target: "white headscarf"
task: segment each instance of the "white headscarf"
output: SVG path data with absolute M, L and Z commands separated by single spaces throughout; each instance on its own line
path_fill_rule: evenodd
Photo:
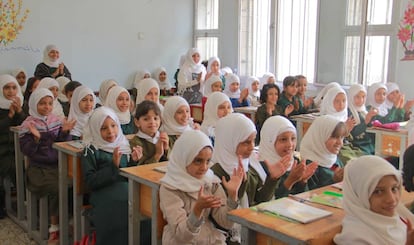
M 340 121 L 336 118 L 329 115 L 323 115 L 315 119 L 302 139 L 300 147 L 300 152 L 302 159 L 310 160 L 318 162 L 318 165 L 326 168 L 330 168 L 335 163 L 337 159 L 337 155 L 330 152 L 327 150 L 325 143 L 331 136 L 333 132 L 337 125 Z
M 392 217 L 388 217 L 371 211 L 369 200 L 381 178 L 388 175 L 393 175 L 402 186 L 401 173 L 395 169 L 392 165 L 382 158 L 377 156 L 363 156 L 347 163 L 344 170 L 343 193 L 343 204 L 346 216 L 343 220 L 342 231 L 334 237 L 335 244 L 355 244 L 356 241 L 366 244 L 405 244 L 407 235 L 407 227 L 400 219 L 400 217 L 410 219 L 412 223 L 413 216 L 407 208 L 400 202 L 398 205 L 396 214 Z
M 367 92 L 366 88 L 363 85 L 359 84 L 354 84 L 349 88 L 348 93 L 348 107 L 351 112 L 353 117 L 355 120 L 357 125 L 361 123 L 360 121 L 359 112 L 361 112 L 365 118 L 367 112 L 365 104 L 364 104 L 361 106 L 356 106 L 355 103 L 355 96 L 360 92 L 364 92 L 366 96 Z
M 53 50 L 54 50 L 59 52 L 59 49 L 54 45 L 50 44 L 45 47 L 43 54 L 43 61 L 47 66 L 57 68 L 59 65 L 60 61 L 59 59 L 53 60 L 49 57 L 49 53 Z
M 246 88 L 248 88 L 249 92 L 250 95 L 255 97 L 259 97 L 260 99 L 260 87 L 257 91 L 253 91 L 252 89 L 252 86 L 253 82 L 257 81 L 258 83 L 259 81 L 259 87 L 260 85 L 260 81 L 257 77 L 251 76 L 249 76 L 246 81 Z
M 158 91 L 158 96 L 160 93 L 160 89 L 158 83 L 154 79 L 150 78 L 145 78 L 147 79 L 142 79 L 141 81 L 136 88 L 137 88 L 137 93 L 136 104 L 138 104 L 144 101 L 145 99 L 145 97 L 152 88 L 156 88 Z M 159 106 L 160 105 L 159 100 L 156 102 Z
M 201 125 L 201 131 L 203 131 L 206 135 L 210 136 L 214 136 L 214 129 L 219 118 L 217 114 L 218 108 L 219 106 L 225 102 L 229 102 L 231 107 L 231 102 L 227 95 L 221 92 L 213 92 L 207 99 L 207 101 L 205 105 L 203 121 Z
M 187 109 L 191 109 L 187 101 L 183 98 L 179 96 L 173 96 L 169 98 L 168 98 L 165 104 L 164 110 L 162 112 L 162 123 L 161 130 L 159 131 L 164 131 L 169 135 L 181 135 L 184 131 L 191 130 L 191 128 L 189 124 L 185 126 L 178 124 L 174 117 L 176 112 L 180 106 L 185 106 L 189 108 Z
M 265 120 L 262 128 L 260 133 L 259 156 L 259 160 L 262 161 L 267 160 L 271 164 L 277 163 L 282 157 L 277 153 L 274 146 L 277 138 L 280 134 L 287 132 L 292 132 L 296 135 L 297 134 L 296 129 L 292 123 L 286 118 L 281 116 L 273 116 Z M 290 164 L 287 170 L 290 171 L 294 161 L 293 155 Z
M 187 82 L 192 81 L 196 79 L 193 79 L 193 74 L 199 74 L 201 73 L 200 87 L 200 91 L 201 93 L 204 89 L 204 80 L 206 73 L 206 69 L 202 63 L 201 65 L 201 57 L 197 64 L 195 63 L 192 56 L 197 53 L 200 54 L 200 53 L 199 49 L 195 48 L 190 48 L 187 53 L 186 55 L 184 64 L 181 66 L 180 71 L 178 84 L 178 89 L 179 93 L 184 91 L 188 86 Z M 184 79 L 180 79 L 180 77 L 186 78 Z M 180 74 L 184 74 L 184 76 L 181 76 Z
M 273 73 L 267 72 L 262 76 L 261 80 L 260 78 L 260 82 L 259 86 L 261 90 L 262 89 L 264 85 L 268 83 L 268 80 L 273 77 L 275 80 L 275 75 Z
M 219 57 L 214 56 L 210 58 L 209 58 L 207 66 L 207 72 L 210 72 L 211 70 L 211 66 L 213 62 L 217 61 L 219 65 L 219 71 L 220 73 L 220 68 L 221 62 L 219 58 Z
M 234 169 L 238 167 L 238 157 L 236 151 L 238 144 L 246 140 L 252 133 L 256 132 L 256 128 L 252 121 L 243 114 L 239 113 L 232 113 L 218 120 L 215 131 L 215 141 L 214 152 L 211 160 L 215 163 L 219 163 L 226 173 L 231 176 Z M 242 159 L 243 165 L 246 172 L 248 171 L 249 162 L 249 158 L 245 158 L 247 159 Z
M 240 96 L 241 91 L 240 90 L 240 86 L 239 88 L 237 91 L 233 92 L 230 89 L 230 85 L 233 83 L 237 83 L 240 85 L 240 80 L 238 76 L 234 74 L 229 74 L 226 76 L 225 77 L 226 82 L 225 86 L 224 93 L 230 97 L 228 98 L 239 98 Z
M 158 67 L 154 74 L 154 76 L 155 78 L 158 83 L 160 89 L 165 89 L 169 90 L 171 87 L 170 81 L 169 81 L 167 72 L 166 68 L 162 67 Z M 164 81 L 160 81 L 159 77 L 162 72 L 165 72 L 166 74 L 166 79 Z
M 17 92 L 16 95 L 20 100 L 21 104 L 23 104 L 23 97 L 22 93 L 20 89 L 20 86 L 17 81 L 15 77 L 12 76 L 7 74 L 2 74 L 4 75 L 0 75 L 0 89 L 1 87 L 0 95 L 0 108 L 2 109 L 6 109 L 6 110 L 10 109 L 10 106 L 12 102 L 12 100 L 10 100 L 6 99 L 3 93 L 3 88 L 6 84 L 11 83 L 12 83 L 16 84 L 17 88 Z
M 212 86 L 215 82 L 219 82 L 220 81 L 222 83 L 220 76 L 216 75 L 212 75 L 205 81 L 204 90 L 204 96 L 209 97 L 212 93 Z
M 108 94 L 111 87 L 115 86 L 119 84 L 113 79 L 107 79 L 102 82 L 99 89 L 99 98 L 101 102 L 102 105 L 104 105 Z
M 393 82 L 389 82 L 385 84 L 387 88 L 387 91 L 386 96 L 387 96 L 391 93 L 395 91 L 400 91 L 398 84 Z M 394 106 L 394 103 L 391 101 L 386 97 L 385 103 L 385 107 L 389 110 Z
M 26 71 L 22 68 L 18 68 L 16 69 L 12 72 L 12 76 L 13 76 L 17 79 L 18 74 L 23 73 L 25 74 L 26 78 L 25 84 L 21 86 L 20 85 L 19 83 L 20 89 L 21 87 L 21 92 L 24 94 L 27 84 L 27 81 L 28 77 Z
M 53 93 L 48 89 L 46 88 L 36 88 L 31 95 L 28 102 L 29 106 L 29 115 L 35 118 L 39 119 L 43 121 L 46 121 L 47 116 L 40 115 L 37 110 L 37 106 L 40 100 L 45 97 L 48 96 L 54 99 Z
M 124 88 L 120 86 L 115 86 L 110 89 L 108 93 L 106 101 L 105 106 L 111 108 L 116 114 L 121 124 L 127 124 L 129 123 L 131 119 L 131 115 L 129 109 L 127 111 L 123 112 L 120 111 L 117 105 L 117 100 L 119 96 L 122 92 L 126 92 L 127 93 L 129 98 L 130 98 L 129 92 Z
M 331 82 L 323 87 L 322 89 L 315 98 L 314 101 L 315 105 L 319 107 L 326 94 L 332 87 L 336 87 L 340 88 L 341 87 L 338 83 L 334 82 Z
M 58 82 L 54 79 L 49 77 L 44 77 L 46 78 L 41 79 L 37 88 L 44 88 L 49 89 L 53 87 L 57 87 L 58 91 L 60 91 L 60 87 Z M 52 113 L 60 118 L 65 118 L 62 105 L 60 103 L 57 99 L 57 98 L 53 97 L 53 108 Z
M 220 73 L 221 71 L 221 74 L 225 76 L 225 75 L 229 74 L 233 74 L 233 72 L 231 68 L 226 66 L 226 67 L 221 68 Z
M 375 94 L 377 90 L 381 88 L 385 89 L 386 94 L 387 92 L 387 88 L 385 84 L 381 82 L 371 84 L 368 88 L 367 97 L 367 105 L 369 105 L 378 110 L 378 114 L 381 116 L 385 116 L 388 114 L 388 110 L 385 104 L 385 102 L 381 104 L 378 104 L 375 100 Z
M 71 104 L 68 117 L 68 120 L 76 120 L 76 123 L 74 127 L 71 131 L 71 135 L 80 136 L 78 137 L 82 136 L 83 129 L 87 122 L 90 115 L 92 114 L 93 110 L 91 112 L 87 113 L 83 113 L 79 107 L 79 103 L 84 97 L 88 95 L 92 95 L 94 102 L 93 109 L 95 106 L 96 102 L 96 98 L 92 90 L 85 86 L 84 85 L 77 87 L 74 91 L 71 100 Z
M 335 117 L 344 122 L 347 120 L 348 116 L 347 110 L 348 106 L 347 97 L 346 92 L 340 87 L 331 87 L 327 92 L 322 101 L 320 109 L 321 115 L 330 115 Z M 338 112 L 334 107 L 334 101 L 336 96 L 341 93 L 343 93 L 345 97 L 345 106 L 343 110 Z
M 170 155 L 166 175 L 159 181 L 184 192 L 198 192 L 201 186 L 211 186 L 212 183 L 220 183 L 220 180 L 209 168 L 203 178 L 199 179 L 192 176 L 187 172 L 186 167 L 192 163 L 195 158 L 203 148 L 208 147 L 212 148 L 209 138 L 200 131 L 193 130 L 191 131 L 187 131 L 180 136 L 176 141 Z
M 131 154 L 129 142 L 123 133 L 121 127 L 120 122 L 114 111 L 110 108 L 102 106 L 93 111 L 89 119 L 85 125 L 83 137 L 83 141 L 87 146 L 92 145 L 96 148 L 107 152 L 112 153 L 116 147 L 120 147 L 119 151 L 127 155 Z M 116 123 L 118 127 L 118 134 L 114 142 L 111 143 L 104 140 L 101 135 L 100 130 L 104 121 L 108 117 L 112 118 Z
M 145 75 L 149 75 L 149 78 L 151 78 L 151 74 L 148 70 L 144 69 L 145 70 L 139 70 L 136 74 L 134 81 L 133 87 L 136 88 L 138 88 L 138 86 L 143 79 L 144 79 Z
M 61 76 L 55 79 L 58 83 L 60 88 L 59 91 L 58 96 L 57 98 L 62 102 L 68 102 L 68 99 L 64 93 L 63 94 L 66 84 L 67 84 L 71 81 L 70 79 L 64 76 Z

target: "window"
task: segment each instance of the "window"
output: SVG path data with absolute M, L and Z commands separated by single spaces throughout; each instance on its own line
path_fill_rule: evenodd
M 195 0 L 195 20 L 194 41 L 195 45 L 200 51 L 201 59 L 206 60 L 213 56 L 218 56 L 218 42 L 219 34 L 218 30 L 219 26 L 218 23 L 219 19 L 219 4 L 218 0 Z

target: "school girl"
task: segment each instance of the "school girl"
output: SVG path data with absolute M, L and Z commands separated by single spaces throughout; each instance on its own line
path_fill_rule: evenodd
M 305 110 L 306 112 L 310 112 L 311 110 L 315 109 L 315 106 L 313 100 L 314 100 L 313 97 L 307 97 L 306 95 L 308 82 L 306 77 L 302 75 L 298 75 L 296 76 L 295 76 L 298 82 L 298 90 L 296 96 L 298 97 L 299 101 L 299 109 L 300 111 Z
M 298 87 L 298 82 L 295 76 L 288 76 L 284 78 L 283 83 L 283 90 L 279 97 L 277 104 L 281 106 L 282 110 L 286 110 L 284 109 L 288 106 L 292 106 L 294 108 L 292 112 L 287 115 L 289 116 L 306 113 L 307 112 L 304 108 L 300 108 L 300 103 L 299 98 L 295 95 L 297 95 Z
M 36 77 L 30 77 L 28 80 L 25 92 L 24 93 L 24 98 L 23 107 L 22 105 L 23 110 L 26 114 L 27 115 L 29 111 L 29 107 L 28 104 L 30 96 L 32 93 L 37 87 L 40 82 L 40 79 Z
M 154 77 L 155 79 L 158 83 L 160 90 L 160 95 L 165 96 L 172 95 L 173 93 L 171 89 L 172 87 L 168 78 L 166 68 L 162 67 L 158 67 L 160 68 L 157 68 L 154 74 Z
M 221 61 L 220 61 L 219 57 L 214 56 L 214 57 L 209 58 L 207 67 L 205 80 L 209 79 L 210 77 L 214 75 L 216 76 L 220 76 L 222 75 L 220 69 L 221 65 Z
M 260 89 L 262 89 L 265 84 L 275 84 L 276 82 L 275 76 L 274 74 L 270 72 L 265 72 L 267 73 L 264 73 L 260 80 Z
M 71 104 L 69 113 L 68 118 L 70 120 L 76 120 L 76 124 L 70 133 L 73 140 L 77 140 L 81 139 L 83 134 L 83 130 L 87 122 L 89 117 L 92 113 L 95 107 L 96 102 L 96 98 L 92 90 L 83 85 L 76 88 L 73 93 L 71 100 Z
M 250 106 L 250 102 L 248 99 L 249 92 L 247 88 L 240 90 L 240 80 L 238 76 L 234 74 L 229 74 L 225 77 L 226 81 L 226 86 L 224 90 L 224 92 L 230 99 L 232 103 L 232 107 L 234 108 L 239 107 Z
M 248 100 L 249 100 L 251 105 L 256 107 L 261 105 L 260 96 L 260 87 L 259 89 L 260 82 L 258 78 L 253 76 L 249 76 L 246 81 L 246 89 L 247 87 L 249 91 Z
M 404 100 L 401 98 L 395 101 L 391 109 L 388 109 L 385 103 L 386 98 L 387 88 L 384 83 L 380 82 L 372 84 L 368 87 L 367 102 L 367 110 L 374 109 L 377 114 L 371 120 L 377 120 L 383 123 L 397 122 L 404 121 L 405 111 L 403 107 Z
M 59 84 L 55 79 L 47 77 L 46 77 L 42 79 L 41 78 L 40 84 L 39 82 L 38 88 L 45 88 L 50 90 L 54 96 L 53 107 L 52 113 L 62 119 L 65 118 L 65 117 L 62 106 L 58 100 L 58 96 L 59 92 L 60 89 Z
M 68 78 L 61 76 L 56 79 L 59 85 L 59 89 L 57 99 L 60 104 L 61 104 L 64 115 L 65 116 L 67 117 L 68 115 L 70 106 L 68 98 L 65 93 L 65 86 L 70 82 L 71 82 Z
M 141 103 L 145 100 L 147 100 L 155 102 L 159 107 L 161 111 L 162 112 L 164 108 L 162 104 L 161 104 L 159 100 L 160 90 L 158 83 L 153 79 L 151 78 L 146 78 L 141 81 L 137 88 L 136 105 L 140 104 Z
M 27 83 L 27 79 L 28 77 L 26 71 L 22 68 L 17 68 L 12 72 L 12 76 L 15 77 L 21 89 L 21 92 L 24 93 L 26 88 Z
M 46 46 L 43 53 L 43 62 L 38 64 L 35 69 L 34 76 L 38 77 L 41 79 L 45 77 L 50 77 L 56 79 L 57 77 L 64 76 L 70 79 L 71 81 L 71 74 L 69 70 L 65 64 L 60 60 L 60 51 L 57 47 L 57 46 L 51 44 Z
M 117 81 L 116 81 L 113 79 L 108 79 L 101 82 L 99 90 L 99 95 L 100 105 L 104 105 L 106 102 L 107 97 L 109 92 L 111 88 L 118 85 Z
M 214 92 L 221 92 L 222 90 L 222 85 L 223 83 L 221 77 L 213 74 L 207 79 L 206 79 L 205 83 L 203 96 L 207 98 L 208 97 Z

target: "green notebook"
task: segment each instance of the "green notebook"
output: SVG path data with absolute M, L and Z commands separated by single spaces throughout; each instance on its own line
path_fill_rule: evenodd
M 325 192 L 315 195 L 314 195 L 308 200 L 311 201 L 311 202 L 320 204 L 337 208 L 339 208 L 343 209 L 342 202 L 343 198 L 342 193 L 330 191 L 325 191 Z

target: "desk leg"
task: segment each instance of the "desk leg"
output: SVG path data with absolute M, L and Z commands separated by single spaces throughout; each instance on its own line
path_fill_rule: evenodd
M 73 189 L 72 187 L 73 193 L 73 221 L 74 237 L 74 241 L 78 241 L 82 239 L 81 232 L 81 208 L 83 203 L 82 196 L 77 193 L 78 188 L 77 173 L 80 171 L 76 168 L 78 167 L 77 162 L 77 157 L 73 155 L 72 160 L 72 171 Z
M 303 122 L 299 120 L 297 122 L 296 120 L 297 136 L 297 140 L 298 144 L 296 146 L 296 150 L 299 151 L 300 149 L 300 143 L 302 139 L 303 135 Z
M 382 140 L 382 135 L 379 133 L 375 133 L 375 155 L 379 156 L 383 155 L 381 154 Z
M 129 182 L 128 194 L 129 220 L 128 237 L 129 235 L 129 245 L 135 245 L 140 243 L 140 226 L 141 216 L 139 210 L 139 194 L 140 184 L 130 179 Z
M 23 155 L 20 149 L 19 138 L 18 133 L 14 133 L 14 138 L 15 146 L 14 144 L 15 152 L 16 181 L 17 199 L 17 216 L 18 220 L 23 220 L 25 219 L 26 211 L 24 202 L 25 200 L 25 196 L 24 175 L 24 160 Z
M 65 153 L 58 151 L 58 159 L 59 181 L 59 235 L 60 245 L 69 245 L 68 232 L 68 189 L 67 180 L 68 176 L 67 167 L 67 157 Z
M 249 245 L 256 244 L 256 232 L 253 230 L 252 230 L 245 226 L 242 226 L 241 231 L 241 245 Z
M 402 170 L 403 169 L 403 165 L 404 161 L 403 158 L 407 145 L 407 136 L 405 135 L 401 135 L 400 140 L 400 146 L 399 163 L 399 170 Z
M 152 192 L 152 202 L 151 206 L 152 210 L 151 219 L 151 244 L 153 245 L 157 245 L 157 235 L 158 223 L 157 225 L 158 217 L 158 202 L 159 204 L 158 195 L 158 189 L 156 188 L 151 188 Z

